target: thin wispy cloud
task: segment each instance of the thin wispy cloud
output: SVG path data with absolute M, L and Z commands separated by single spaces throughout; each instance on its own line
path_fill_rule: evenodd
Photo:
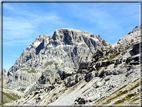
M 90 5 L 90 9 L 86 4 L 73 4 L 69 5 L 70 10 L 72 10 L 70 13 L 74 15 L 77 18 L 84 20 L 84 24 L 86 21 L 86 23 L 90 22 L 90 26 L 85 30 L 88 30 L 93 32 L 91 33 L 98 34 L 100 33 L 102 37 L 106 38 L 106 40 L 112 44 L 114 43 L 120 38 L 125 35 L 130 31 L 136 26 L 140 24 L 135 20 L 139 20 L 139 4 L 137 3 L 119 3 L 121 4 L 114 3 L 110 4 L 104 3 L 93 3 Z M 111 36 L 106 36 L 106 35 L 110 35 Z M 132 22 L 133 19 L 134 21 Z M 137 22 L 137 24 L 135 23 Z
M 7 46 L 11 45 L 9 46 L 15 46 L 16 45 L 21 46 L 29 44 L 31 44 L 31 39 L 30 38 L 28 39 L 20 40 L 22 39 L 18 40 L 13 40 L 6 42 L 3 43 L 3 45 Z
M 33 34 L 40 34 L 38 30 L 42 25 L 42 24 L 45 25 L 45 23 L 49 23 L 44 27 L 48 26 L 46 27 L 51 26 L 48 24 L 55 24 L 64 25 L 64 24 L 61 20 L 60 22 L 60 17 L 55 14 L 51 13 L 48 14 L 48 13 L 43 12 L 39 14 L 34 11 L 30 11 L 30 12 L 25 9 L 26 8 L 23 4 L 24 8 L 24 9 L 21 7 L 18 9 L 11 6 L 7 4 L 4 5 L 4 9 L 6 8 L 8 10 L 12 12 L 17 15 L 18 13 L 18 16 L 12 17 L 14 16 L 6 17 L 8 16 L 3 16 L 3 25 L 4 39 L 11 40 L 13 41 L 15 40 L 15 42 L 7 42 L 6 45 L 8 45 L 8 44 L 9 43 L 9 45 L 12 45 L 11 43 L 15 43 L 13 44 L 14 45 L 18 44 L 18 40 L 17 42 L 15 39 L 28 39 L 32 37 L 34 36 L 32 35 L 36 36 Z M 41 15 L 42 13 L 42 17 Z M 3 44 L 5 45 L 5 43 Z M 18 11 L 15 11 L 16 10 Z
M 3 6 L 3 37 L 4 59 L 4 65 L 9 65 L 9 68 L 13 65 L 16 60 L 16 56 L 20 56 L 23 50 L 28 46 L 40 35 L 46 34 L 51 36 L 56 29 L 64 28 L 68 28 L 81 30 L 89 32 L 97 36 L 97 35 L 101 35 L 101 37 L 107 41 L 112 44 L 132 30 L 135 26 L 139 25 L 139 4 L 133 3 L 120 3 L 122 4 L 116 3 L 62 3 L 4 3 Z M 13 53 L 14 51 L 15 55 L 11 53 L 8 51 L 6 51 L 10 49 Z M 10 59 L 10 62 L 6 62 L 9 61 Z

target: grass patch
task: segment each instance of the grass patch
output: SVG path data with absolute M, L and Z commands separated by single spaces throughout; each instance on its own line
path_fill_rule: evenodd
M 12 89 L 6 86 L 3 86 L 3 88 L 7 89 L 12 90 Z
M 33 67 L 32 69 L 27 72 L 29 73 L 36 73 L 35 69 Z
M 103 58 L 102 61 L 105 61 L 106 59 L 107 58 Z
M 104 81 L 109 81 L 111 79 L 109 78 Z
M 58 70 L 58 64 L 55 64 L 55 69 Z
M 56 96 L 57 94 L 58 93 L 54 93 L 53 96 Z
M 107 66 L 104 68 L 107 69 Z
M 62 63 L 61 64 L 61 65 L 64 69 L 66 66 Z
M 23 68 L 25 69 L 21 69 L 21 71 L 27 71 L 29 73 L 36 73 L 35 69 L 34 68 L 28 69 L 30 68 Z
M 139 86 L 140 84 L 140 82 L 139 82 L 136 84 L 131 88 L 130 87 L 130 91 Z
M 86 90 L 82 92 L 82 94 L 89 89 L 90 88 L 86 89 Z
M 81 89 L 87 84 L 85 84 L 79 89 Z
M 141 98 L 137 97 L 132 100 L 132 101 L 136 101 L 140 99 Z
M 27 71 L 28 73 L 29 69 L 30 68 L 23 68 L 25 69 L 21 69 L 21 71 Z
M 127 91 L 129 90 L 124 90 L 126 91 L 120 91 L 119 94 L 118 94 L 115 96 L 107 100 L 104 104 L 108 104 L 109 103 L 114 99 L 116 99 L 116 98 L 121 96 L 129 92 Z
M 116 53 L 115 55 L 111 55 L 109 58 L 109 60 L 113 59 L 114 58 L 120 54 L 121 53 Z
M 96 67 L 97 70 L 100 70 L 102 68 L 100 67 Z
M 53 75 L 54 75 L 52 71 L 48 69 L 46 71 L 52 74 Z
M 64 89 L 59 91 L 59 93 L 62 92 L 64 93 L 68 88 L 66 88 Z
M 25 88 L 21 88 L 16 91 L 25 91 Z
M 44 69 L 49 65 L 52 65 L 54 61 L 48 61 L 50 62 L 46 62 L 43 67 L 40 67 Z
M 111 94 L 110 96 L 114 94 L 127 86 L 128 85 L 125 85 L 123 86 Z
M 99 99 L 94 103 L 97 103 L 102 101 L 107 98 L 105 97 L 103 97 Z
M 137 95 L 136 92 L 132 94 L 129 94 L 124 98 L 121 100 L 116 101 L 114 104 L 120 104 L 131 99 L 133 96 Z
M 133 83 L 137 81 L 138 80 L 140 79 L 138 78 L 131 83 Z
M 12 100 L 16 100 L 20 98 L 19 96 L 14 94 L 15 93 L 10 94 L 3 92 L 2 91 L 3 97 L 3 104 L 11 102 Z

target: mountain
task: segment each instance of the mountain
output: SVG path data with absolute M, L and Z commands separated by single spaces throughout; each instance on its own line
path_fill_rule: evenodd
M 104 40 L 99 36 L 97 37 L 90 33 L 78 30 L 70 29 L 57 29 L 56 31 L 55 29 L 53 36 L 40 35 L 32 44 L 25 49 L 24 50 L 13 66 L 9 69 L 8 74 L 9 77 L 8 86 L 14 89 L 15 88 L 19 88 L 18 86 L 25 88 L 26 87 L 37 80 L 40 76 L 42 72 L 46 71 L 51 72 L 49 71 L 54 72 L 56 76 L 60 77 L 63 71 L 67 73 L 74 73 L 76 68 L 77 70 L 78 68 L 80 63 L 83 62 L 90 61 L 92 54 L 96 52 L 96 50 L 103 48 L 107 48 L 110 44 Z M 14 80 L 18 80 L 18 82 L 16 81 Z
M 86 106 L 93 105 L 91 106 L 104 105 L 125 105 L 129 106 L 132 105 L 136 106 L 140 106 L 140 95 L 141 91 L 140 72 L 140 53 L 139 47 L 141 43 L 140 38 L 140 27 L 136 26 L 133 30 L 123 37 L 116 42 L 115 44 L 111 45 L 99 36 L 95 36 L 90 33 L 72 29 L 59 29 L 55 30 L 53 36 L 40 35 L 31 45 L 26 48 L 16 62 L 10 69 L 8 73 L 9 78 L 4 87 L 8 87 L 15 92 L 19 96 L 21 92 L 21 97 L 13 102 L 6 103 L 3 105 L 10 105 L 8 104 L 17 105 L 37 105 L 60 106 L 64 105 L 77 106 Z

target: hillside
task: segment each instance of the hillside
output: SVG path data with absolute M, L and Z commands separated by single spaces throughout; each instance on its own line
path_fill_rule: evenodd
M 59 29 L 55 30 L 53 36 L 40 35 L 32 44 L 25 49 L 16 61 L 16 62 L 10 69 L 8 73 L 8 80 L 5 86 L 11 88 L 17 95 L 21 94 L 20 99 L 4 104 L 7 105 L 11 104 L 14 105 L 55 105 L 59 106 L 64 105 L 70 105 L 74 106 L 81 105 L 93 105 L 91 106 L 100 105 L 129 105 L 140 106 L 141 102 L 140 96 L 141 90 L 141 84 L 140 71 L 141 67 L 139 63 L 140 63 L 140 53 L 139 46 L 141 42 L 140 39 L 140 27 L 136 26 L 133 30 L 123 37 L 116 42 L 115 44 L 111 45 L 106 41 L 101 38 L 101 36 L 96 36 L 90 33 L 78 30 L 72 29 Z

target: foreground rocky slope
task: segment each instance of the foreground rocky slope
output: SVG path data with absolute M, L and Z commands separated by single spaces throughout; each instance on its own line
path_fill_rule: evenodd
M 141 81 L 140 76 L 140 53 L 139 49 L 140 39 L 140 27 L 135 27 L 132 32 L 122 38 L 113 45 L 109 45 L 106 41 L 103 45 L 103 40 L 98 37 L 94 37 L 97 42 L 97 38 L 101 41 L 102 45 L 102 48 L 95 49 L 96 44 L 94 47 L 94 51 L 89 57 L 89 54 L 86 55 L 87 51 L 84 50 L 84 53 L 81 54 L 88 58 L 88 60 L 78 61 L 78 67 L 74 66 L 71 68 L 70 64 L 64 65 L 69 68 L 65 70 L 72 68 L 72 72 L 68 72 L 64 70 L 60 70 L 54 72 L 54 69 L 58 68 L 63 65 L 58 65 L 59 63 L 52 61 L 46 62 L 46 66 L 51 69 L 45 70 L 40 68 L 46 68 L 45 65 L 38 68 L 39 67 L 35 68 L 42 71 L 34 71 L 32 67 L 26 72 L 30 74 L 33 79 L 31 81 L 36 80 L 33 82 L 29 83 L 29 79 L 24 89 L 20 86 L 21 81 L 26 82 L 27 78 L 20 80 L 21 77 L 14 78 L 20 72 L 20 68 L 15 72 L 9 71 L 11 72 L 9 81 L 6 85 L 10 87 L 14 86 L 14 81 L 15 83 L 19 82 L 19 89 L 17 88 L 21 94 L 21 98 L 17 100 L 10 103 L 6 103 L 5 105 L 46 105 L 81 105 L 129 105 L 140 106 Z M 66 46 L 66 44 L 68 48 L 69 43 L 72 46 L 74 41 L 69 42 L 70 39 L 65 42 L 64 39 L 59 38 L 59 34 L 55 31 L 52 39 L 56 41 L 57 39 Z M 77 60 L 76 55 L 72 58 Z M 25 71 L 22 67 L 22 72 L 25 73 L 26 69 Z M 40 76 L 34 75 L 38 73 L 41 74 Z M 87 45 L 90 50 L 92 49 Z M 71 36 L 67 36 L 68 39 Z M 88 35 L 87 38 L 91 38 Z M 127 39 L 128 36 L 131 39 Z M 77 51 L 78 53 L 81 51 L 74 50 Z M 73 60 L 73 66 L 75 64 Z M 63 29 L 62 31 L 67 30 Z M 70 52 L 69 50 L 66 52 Z M 12 89 L 16 89 L 15 87 Z M 80 44 L 81 40 L 79 43 Z M 79 54 L 74 54 L 77 55 Z

